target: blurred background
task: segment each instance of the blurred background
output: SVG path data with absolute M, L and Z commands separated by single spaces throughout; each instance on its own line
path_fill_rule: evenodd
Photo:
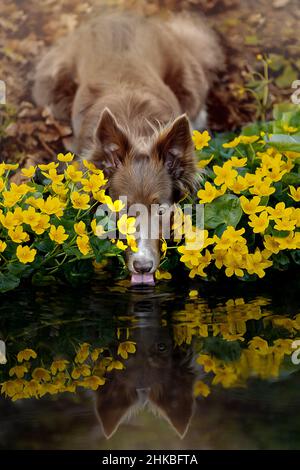
M 217 83 L 211 91 L 208 106 L 210 131 L 230 130 L 261 117 L 258 103 L 267 85 L 269 98 L 267 113 L 272 107 L 272 103 L 284 100 L 289 100 L 292 93 L 291 85 L 300 75 L 300 39 L 299 35 L 300 5 L 298 0 L 83 0 L 46 0 L 42 2 L 35 0 L 2 0 L 0 8 L 0 80 L 6 81 L 7 107 L 0 107 L 0 151 L 3 159 L 23 162 L 29 158 L 40 161 L 51 159 L 63 146 L 62 139 L 67 137 L 71 131 L 69 127 L 56 122 L 46 113 L 36 109 L 31 100 L 31 81 L 36 60 L 40 57 L 44 49 L 52 44 L 60 37 L 70 32 L 87 17 L 112 8 L 138 11 L 145 15 L 159 15 L 163 17 L 176 12 L 187 10 L 201 12 L 207 16 L 208 21 L 218 32 L 227 57 L 227 69 L 218 78 Z M 268 57 L 268 71 L 265 70 L 262 57 Z

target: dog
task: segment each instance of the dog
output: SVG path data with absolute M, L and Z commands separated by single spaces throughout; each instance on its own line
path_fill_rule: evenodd
M 155 204 L 158 219 L 169 210 L 173 203 L 180 200 L 195 189 L 196 164 L 191 133 L 191 122 L 195 128 L 204 128 L 206 120 L 205 104 L 208 91 L 216 73 L 223 68 L 224 58 L 217 37 L 201 17 L 193 17 L 187 14 L 175 15 L 164 21 L 157 18 L 146 18 L 132 13 L 108 13 L 92 19 L 50 49 L 37 66 L 33 90 L 34 99 L 39 106 L 48 106 L 55 118 L 71 122 L 74 135 L 70 150 L 96 164 L 107 175 L 109 193 L 113 200 L 125 195 L 129 206 L 138 203 L 147 208 L 146 219 L 141 227 L 151 226 L 153 215 L 149 208 Z M 134 283 L 154 283 L 153 274 L 160 264 L 160 235 L 151 237 L 148 228 L 140 231 L 137 253 L 128 249 L 127 262 Z
M 96 415 L 102 427 L 104 436 L 108 439 L 114 435 L 120 426 L 144 409 L 148 409 L 155 415 L 160 417 L 166 421 L 179 437 L 183 438 L 187 432 L 194 413 L 195 403 L 193 389 L 198 373 L 194 370 L 192 346 L 175 347 L 171 326 L 161 326 L 161 299 L 150 298 L 141 300 L 133 296 L 130 303 L 127 316 L 137 319 L 130 340 L 136 343 L 136 353 L 131 355 L 126 361 L 124 370 L 114 370 L 108 374 L 106 383 L 94 393 L 94 402 Z

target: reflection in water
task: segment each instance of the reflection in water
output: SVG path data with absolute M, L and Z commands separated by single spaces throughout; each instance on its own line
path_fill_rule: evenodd
M 132 291 L 122 282 L 112 287 L 94 286 L 88 291 L 67 291 L 62 295 L 58 289 L 28 291 L 5 297 L 0 307 L 0 338 L 5 344 L 6 363 L 0 365 L 2 427 L 0 431 L 0 448 L 191 448 L 300 447 L 300 425 L 293 410 L 298 407 L 299 365 L 292 363 L 293 341 L 300 337 L 300 311 L 296 291 L 296 302 L 291 295 L 288 305 L 275 298 L 276 292 L 257 296 L 249 294 L 249 286 L 246 296 L 220 293 L 219 299 L 207 288 L 199 296 L 176 295 L 168 285 L 168 291 L 158 287 L 152 292 Z M 262 429 L 267 418 L 272 426 L 272 433 Z M 289 436 L 288 444 L 283 441 L 281 429 Z M 243 429 L 244 422 L 255 432 Z M 101 429 L 108 442 L 101 438 Z M 292 400 L 293 409 L 288 408 Z

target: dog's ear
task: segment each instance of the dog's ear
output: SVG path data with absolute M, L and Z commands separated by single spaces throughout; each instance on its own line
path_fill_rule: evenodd
M 164 129 L 159 136 L 155 145 L 158 156 L 161 159 L 171 175 L 173 180 L 175 189 L 178 191 L 178 198 L 184 197 L 184 195 L 193 191 L 194 187 L 196 171 L 196 163 L 194 149 L 189 121 L 185 113 L 184 115 L 180 116 L 169 126 Z
M 122 421 L 123 421 L 130 412 L 131 408 L 135 405 L 138 399 L 135 388 L 124 382 L 115 380 L 113 376 L 107 383 L 96 392 L 96 413 L 102 425 L 103 432 L 106 438 L 110 438 L 117 430 Z
M 184 370 L 177 374 L 175 369 L 179 365 L 175 365 L 171 376 L 166 375 L 165 379 L 162 385 L 158 386 L 153 386 L 149 395 L 150 402 L 155 406 L 160 413 L 164 416 L 181 438 L 183 438 L 189 427 L 193 415 L 194 407 L 193 387 L 194 379 L 193 375 Z
M 100 148 L 104 167 L 110 169 L 118 168 L 122 162 L 126 154 L 129 150 L 130 146 L 129 140 L 124 130 L 120 127 L 111 111 L 107 108 L 105 108 L 100 118 L 95 134 L 96 144 Z

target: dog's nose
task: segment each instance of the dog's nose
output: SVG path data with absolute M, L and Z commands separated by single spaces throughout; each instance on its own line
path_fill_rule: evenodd
M 140 274 L 150 272 L 153 267 L 153 262 L 151 261 L 140 261 L 136 260 L 133 262 L 133 266 L 136 272 Z

